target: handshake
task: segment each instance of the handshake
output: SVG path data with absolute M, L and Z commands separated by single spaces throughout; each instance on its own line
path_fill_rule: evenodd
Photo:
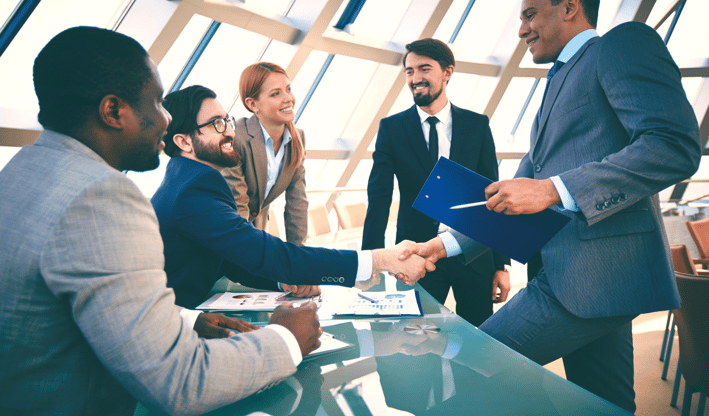
M 438 260 L 447 256 L 445 248 L 441 239 L 438 236 L 424 243 L 416 243 L 411 241 L 405 240 L 401 242 L 394 247 L 389 249 L 380 249 L 372 251 L 373 261 L 373 276 L 383 271 L 387 271 L 394 276 L 400 281 L 408 285 L 413 285 L 428 272 L 435 270 L 435 262 Z

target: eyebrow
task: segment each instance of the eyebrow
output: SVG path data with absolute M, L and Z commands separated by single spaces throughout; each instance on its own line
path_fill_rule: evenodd
M 431 64 L 426 63 L 418 66 L 416 68 L 433 67 Z M 407 70 L 413 69 L 415 67 L 408 66 L 404 68 Z
M 268 95 L 269 94 L 275 91 L 280 91 L 283 89 L 279 87 L 275 88 L 274 88 L 268 91 Z M 289 88 L 291 85 L 292 84 L 288 84 L 285 89 Z
M 532 6 L 522 11 L 521 14 L 522 16 L 527 17 L 527 14 L 531 11 L 536 9 L 536 7 Z

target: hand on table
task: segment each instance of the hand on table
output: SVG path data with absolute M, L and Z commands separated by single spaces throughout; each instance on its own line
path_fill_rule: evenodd
M 260 328 L 240 319 L 228 317 L 221 313 L 200 313 L 194 325 L 194 329 L 201 338 L 223 338 L 236 335 L 231 329 L 241 332 L 249 332 Z
M 319 338 L 322 332 L 317 315 L 317 305 L 313 302 L 307 302 L 303 303 L 298 307 L 293 307 L 293 302 L 286 302 L 275 309 L 269 320 L 269 324 L 277 324 L 285 327 L 295 336 L 303 356 L 305 356 L 316 349 L 320 346 Z
M 319 286 L 315 285 L 289 285 L 281 283 L 280 285 L 283 291 L 289 291 L 295 297 L 303 297 L 301 298 L 316 296 L 321 294 L 321 290 Z

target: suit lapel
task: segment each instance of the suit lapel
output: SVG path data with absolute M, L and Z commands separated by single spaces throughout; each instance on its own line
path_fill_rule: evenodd
M 451 104 L 451 110 L 452 134 L 449 158 L 450 160 L 458 162 L 458 157 L 462 154 L 466 144 L 472 143 L 472 140 L 466 140 L 465 133 L 467 131 L 469 132 L 473 130 L 468 129 L 468 126 L 464 124 L 465 120 L 459 108 Z
M 249 136 L 248 147 L 252 154 L 252 168 L 256 174 L 258 181 L 258 188 L 259 202 L 258 206 L 263 206 L 268 175 L 267 168 L 267 157 L 264 137 L 260 125 L 256 116 L 252 116 L 247 120 L 246 127 Z
M 429 172 L 432 170 L 433 166 L 423 132 L 419 115 L 415 105 L 408 110 L 406 112 L 403 125 L 405 134 L 409 139 L 408 141 L 412 147 L 414 152 L 422 165 Z
M 530 152 L 533 153 L 540 138 L 544 130 L 552 109 L 557 98 L 569 73 L 585 52 L 589 46 L 596 42 L 600 38 L 594 37 L 585 43 L 581 48 L 559 71 L 552 79 L 553 81 L 549 86 L 546 97 L 544 99 L 543 107 L 539 109 L 540 114 L 536 119 L 533 125 L 533 132 L 532 139 L 530 143 Z

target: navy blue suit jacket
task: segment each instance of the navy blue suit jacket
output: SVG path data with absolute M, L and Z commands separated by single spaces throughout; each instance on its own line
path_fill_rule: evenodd
M 395 175 L 398 181 L 400 200 L 397 222 L 396 242 L 407 240 L 424 242 L 436 237 L 440 223 L 411 207 L 434 166 L 429 155 L 418 112 L 415 105 L 407 110 L 381 120 L 367 189 L 369 202 L 363 232 L 362 249 L 384 248 L 384 235 L 388 220 Z M 452 136 L 450 152 L 450 159 L 494 181 L 498 180 L 498 168 L 494 142 L 487 117 L 455 106 L 451 104 L 452 124 Z M 509 259 L 493 251 L 489 251 L 469 265 L 482 273 L 491 273 L 504 268 L 504 264 L 509 264 Z
M 178 306 L 193 307 L 202 302 L 216 281 L 223 276 L 234 278 L 235 271 L 242 269 L 251 274 L 275 281 L 291 284 L 317 285 L 322 284 L 337 284 L 350 287 L 354 285 L 358 266 L 357 253 L 353 251 L 296 246 L 255 228 L 238 213 L 231 190 L 220 172 L 205 164 L 182 157 L 173 157 L 168 164 L 164 180 L 151 200 L 157 215 L 164 244 L 165 266 L 169 287 L 174 289 Z

